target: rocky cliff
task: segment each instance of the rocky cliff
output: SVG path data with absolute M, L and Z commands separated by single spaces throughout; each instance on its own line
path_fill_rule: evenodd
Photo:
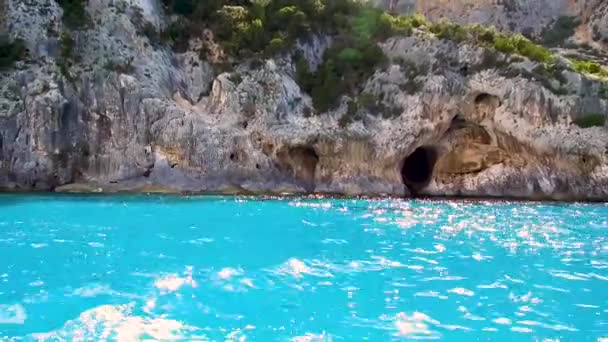
M 146 29 L 162 29 L 170 20 L 157 0 L 89 0 L 85 10 L 90 22 L 85 29 L 67 30 L 62 19 L 63 10 L 55 0 L 0 0 L 3 24 L 11 38 L 22 38 L 29 54 L 13 66 L 0 71 L 0 188 L 7 190 L 112 191 L 179 191 L 237 193 L 331 193 L 353 195 L 443 195 L 602 200 L 608 200 L 608 126 L 581 128 L 573 123 L 591 116 L 608 117 L 608 84 L 604 79 L 570 70 L 565 55 L 578 51 L 601 62 L 606 49 L 608 10 L 604 1 L 535 1 L 511 0 L 406 1 L 383 4 L 395 10 L 424 12 L 430 19 L 446 18 L 490 24 L 539 36 L 562 16 L 576 16 L 577 24 L 572 46 L 557 48 L 557 67 L 548 68 L 523 56 L 498 52 L 470 42 L 445 39 L 425 30 L 415 30 L 411 35 L 395 36 L 378 43 L 389 60 L 360 85 L 360 93 L 342 96 L 336 108 L 316 114 L 311 97 L 298 85 L 292 53 L 282 53 L 270 58 L 238 61 L 225 73 L 199 52 L 207 33 L 190 40 L 188 46 L 179 53 L 145 35 Z M 332 43 L 331 37 L 318 35 L 300 42 L 296 48 L 313 70 L 320 62 L 325 51 Z M 66 40 L 72 49 L 67 59 Z
M 601 0 L 456 0 L 374 0 L 376 4 L 390 10 L 401 13 L 421 13 L 433 20 L 449 19 L 451 21 L 463 23 L 476 23 L 495 26 L 503 30 L 520 32 L 530 36 L 541 37 L 555 31 L 565 30 L 566 37 L 574 42 L 590 44 L 599 48 L 606 48 L 608 44 L 608 2 Z M 572 21 L 563 20 L 570 17 Z

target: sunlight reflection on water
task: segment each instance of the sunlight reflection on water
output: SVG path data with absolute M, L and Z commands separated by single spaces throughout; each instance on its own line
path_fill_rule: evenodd
M 601 341 L 608 333 L 608 240 L 608 205 L 497 202 L 303 199 L 210 198 L 128 198 L 80 199 L 41 197 L 24 201 L 3 212 L 0 223 L 5 231 L 0 242 L 0 251 L 7 256 L 0 259 L 0 337 L 33 340 L 170 340 L 233 341 L 266 340 L 309 341 L 417 339 L 488 340 L 510 341 L 521 338 Z

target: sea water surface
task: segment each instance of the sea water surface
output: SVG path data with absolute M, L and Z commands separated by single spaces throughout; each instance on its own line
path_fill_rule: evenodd
M 551 204 L 547 203 L 440 201 L 388 199 L 378 200 L 299 198 L 271 199 L 240 197 L 78 196 L 5 195 L 0 196 L 0 340 L 39 341 L 130 341 L 147 340 L 172 341 L 384 341 L 414 339 L 441 339 L 452 341 L 608 341 L 608 204 Z

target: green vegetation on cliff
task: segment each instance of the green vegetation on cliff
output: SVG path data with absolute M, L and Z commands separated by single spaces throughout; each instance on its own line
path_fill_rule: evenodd
M 73 38 L 70 33 L 66 31 L 62 33 L 59 41 L 60 45 L 60 51 L 59 55 L 56 59 L 56 63 L 58 66 L 61 73 L 65 78 L 71 82 L 74 80 L 70 72 L 70 68 L 74 61 L 74 50 L 75 42 Z
M 0 35 L 0 70 L 12 67 L 14 64 L 16 62 L 24 57 L 26 51 L 24 42 L 20 39 L 12 40 L 6 35 Z
M 394 35 L 409 35 L 415 30 L 433 35 L 439 39 L 482 46 L 492 51 L 523 56 L 541 64 L 543 70 L 562 70 L 555 67 L 557 59 L 555 53 L 520 34 L 502 33 L 493 28 L 479 25 L 463 25 L 446 22 L 433 23 L 419 15 L 407 16 L 393 15 L 373 7 L 367 2 L 356 0 L 162 0 L 166 13 L 175 16 L 160 37 L 179 51 L 186 50 L 191 37 L 201 37 L 204 30 L 213 32 L 214 41 L 222 47 L 225 61 L 220 61 L 222 66 L 247 58 L 267 57 L 283 53 L 292 53 L 297 40 L 305 40 L 314 34 L 332 36 L 332 45 L 325 53 L 322 63 L 312 72 L 307 61 L 296 53 L 297 80 L 301 87 L 312 96 L 315 109 L 319 112 L 324 112 L 339 104 L 342 95 L 349 94 L 355 99 L 360 92 L 365 81 L 388 60 L 377 44 Z M 545 34 L 545 40 L 548 45 L 556 45 L 571 33 L 573 24 L 571 18 L 561 18 L 554 24 L 558 31 Z M 571 59 L 570 68 L 577 72 L 608 78 L 608 72 L 596 63 Z M 59 0 L 64 8 L 73 8 L 68 13 L 79 13 L 79 6 L 86 0 Z M 208 46 L 202 46 L 201 57 L 206 58 Z M 554 72 L 546 75 L 559 74 Z
M 346 17 L 336 29 L 333 46 L 325 52 L 323 62 L 313 74 L 309 71 L 307 62 L 300 57 L 296 59 L 297 77 L 299 83 L 312 97 L 315 109 L 320 112 L 326 111 L 337 105 L 344 94 L 358 94 L 362 85 L 374 72 L 378 68 L 386 64 L 387 59 L 382 50 L 377 43 L 394 35 L 410 35 L 414 29 L 428 25 L 428 21 L 423 17 L 418 15 L 410 16 L 394 16 L 380 10 L 363 5 L 357 2 L 351 2 L 352 9 L 350 17 Z M 357 102 L 351 101 L 349 105 L 349 111 L 353 111 Z
M 89 20 L 89 18 L 86 12 L 85 7 L 88 1 L 89 0 L 56 0 L 58 4 L 62 7 L 63 11 L 62 19 L 65 25 L 72 29 L 78 29 L 82 28 L 86 26 Z
M 312 95 L 315 107 L 319 111 L 325 111 L 337 104 L 343 94 L 356 92 L 358 87 L 387 59 L 376 42 L 396 34 L 410 34 L 412 29 L 423 25 L 427 21 L 420 16 L 406 17 L 393 16 L 355 0 L 249 0 L 245 1 L 197 0 L 162 0 L 168 13 L 179 15 L 188 20 L 177 20 L 161 35 L 179 50 L 185 49 L 190 36 L 198 33 L 205 29 L 211 29 L 214 33 L 215 37 L 229 56 L 240 58 L 264 55 L 268 56 L 287 51 L 300 39 L 305 39 L 312 34 L 325 34 L 333 37 L 333 45 L 325 54 L 323 62 L 313 74 L 303 59 L 298 59 L 298 79 L 302 88 Z
M 337 27 L 353 14 L 355 1 L 349 0 L 231 0 L 162 0 L 167 12 L 183 17 L 174 22 L 164 35 L 174 44 L 199 33 L 205 29 L 211 29 L 214 33 L 216 38 L 231 55 L 238 57 L 245 57 L 265 52 L 274 53 L 288 47 L 295 42 L 298 38 L 302 38 L 313 32 L 335 33 Z
M 580 73 L 596 75 L 596 76 L 604 78 L 608 78 L 608 69 L 604 68 L 596 62 L 580 60 L 576 59 L 571 59 L 573 69 Z
M 582 128 L 599 127 L 603 127 L 605 124 L 607 119 L 605 115 L 597 113 L 591 113 L 593 114 L 588 114 L 582 117 L 575 120 L 574 119 L 574 123 L 578 126 Z

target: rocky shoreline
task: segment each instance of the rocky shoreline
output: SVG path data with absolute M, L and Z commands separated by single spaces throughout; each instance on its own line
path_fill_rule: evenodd
M 452 195 L 409 195 L 399 196 L 387 194 L 359 195 L 347 195 L 340 193 L 275 192 L 271 191 L 261 192 L 250 192 L 239 189 L 227 189 L 223 191 L 211 192 L 200 192 L 184 191 L 155 186 L 145 186 L 137 188 L 124 188 L 119 185 L 112 187 L 103 187 L 96 184 L 79 184 L 75 183 L 65 185 L 49 191 L 6 191 L 0 192 L 0 196 L 69 196 L 100 197 L 111 196 L 120 198 L 124 196 L 158 196 L 181 199 L 222 197 L 241 198 L 252 198 L 264 200 L 281 199 L 340 200 L 396 200 L 439 201 L 494 203 L 514 202 L 559 204 L 576 203 L 607 203 L 606 199 L 589 199 L 585 197 L 575 198 L 571 197 L 511 196 L 499 196 L 477 195 L 472 196 Z

